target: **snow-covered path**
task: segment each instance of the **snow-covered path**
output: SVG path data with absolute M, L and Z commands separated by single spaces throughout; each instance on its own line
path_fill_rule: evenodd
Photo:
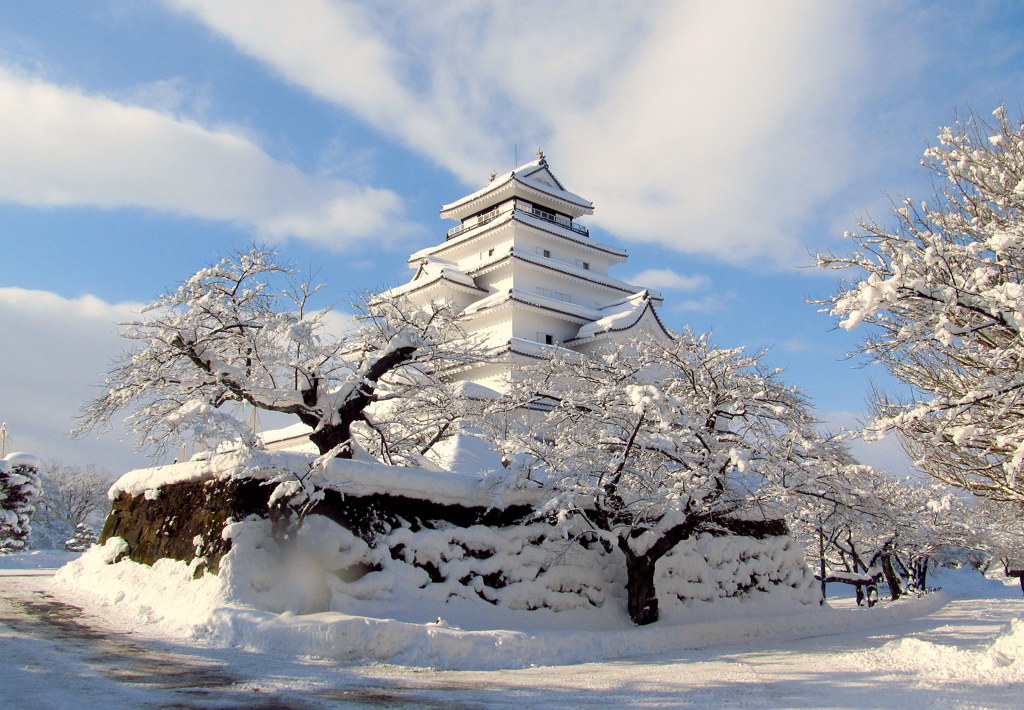
M 499 671 L 438 671 L 373 664 L 341 663 L 278 657 L 235 649 L 210 648 L 146 637 L 108 614 L 99 617 L 57 600 L 44 591 L 48 579 L 36 576 L 0 576 L 0 707 L 9 708 L 295 708 L 376 707 L 511 708 L 559 707 L 813 708 L 1020 708 L 1023 703 L 1019 669 L 984 669 L 982 652 L 1013 617 L 1024 616 L 1020 591 L 1010 588 L 995 598 L 959 598 L 920 618 L 908 617 L 883 628 L 841 631 L 812 637 L 778 636 L 620 661 Z

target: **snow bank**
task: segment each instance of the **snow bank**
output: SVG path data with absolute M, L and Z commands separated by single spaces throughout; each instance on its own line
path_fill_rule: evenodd
M 802 551 L 787 537 L 700 536 L 684 542 L 659 562 L 656 580 L 663 623 L 652 629 L 634 629 L 625 610 L 625 562 L 618 548 L 575 542 L 570 528 L 506 516 L 501 524 L 475 525 L 466 505 L 492 512 L 495 506 L 535 504 L 536 491 L 510 490 L 485 477 L 356 461 L 330 460 L 315 476 L 315 486 L 335 492 L 321 500 L 326 515 L 310 515 L 287 532 L 259 514 L 228 521 L 220 536 L 231 544 L 219 561 L 218 574 L 202 574 L 206 560 L 159 560 L 151 567 L 129 560 L 127 543 L 115 537 L 89 551 L 58 573 L 57 584 L 96 595 L 101 603 L 132 609 L 138 617 L 178 635 L 266 650 L 275 649 L 334 658 L 365 658 L 450 668 L 493 668 L 589 660 L 711 642 L 725 632 L 726 637 L 786 632 L 805 623 L 790 620 L 821 617 L 813 578 L 804 565 Z M 240 451 L 126 474 L 111 489 L 112 495 L 129 494 L 144 508 L 175 501 L 168 486 L 237 477 L 280 481 L 282 472 L 307 472 L 311 457 L 293 453 Z M 208 550 L 209 531 L 189 544 Z M 456 507 L 456 517 L 445 518 L 445 504 Z
M 500 503 L 504 506 L 536 503 L 538 494 L 533 490 L 511 491 L 491 483 L 483 476 L 411 467 L 397 467 L 369 461 L 331 459 L 316 476 L 315 485 L 357 496 L 384 494 L 427 500 L 441 504 L 490 507 Z M 239 450 L 184 462 L 131 471 L 119 478 L 109 489 L 108 496 L 113 500 L 120 494 L 157 496 L 162 487 L 180 483 L 237 478 L 272 479 L 284 472 L 305 473 L 314 456 L 295 452 L 248 450 Z
M 914 638 L 905 638 L 890 642 L 878 649 L 866 652 L 861 658 L 863 665 L 869 668 L 910 675 L 917 675 L 933 681 L 937 679 L 950 682 L 984 685 L 1024 683 L 1024 620 L 1013 618 L 1008 628 L 983 650 L 976 651 Z
M 803 636 L 849 628 L 883 627 L 905 617 L 931 613 L 943 605 L 947 597 L 942 592 L 868 610 L 799 606 L 763 600 L 755 605 L 735 599 L 689 604 L 683 613 L 674 614 L 649 627 L 634 628 L 623 613 L 609 614 L 607 609 L 575 609 L 563 612 L 506 610 L 478 599 L 456 598 L 445 601 L 422 597 L 412 580 L 397 580 L 389 600 L 365 601 L 350 595 L 332 598 L 330 610 L 304 613 L 295 609 L 318 607 L 331 590 L 323 588 L 324 576 L 308 575 L 312 555 L 331 560 L 339 583 L 355 561 L 358 546 L 317 549 L 324 541 L 325 529 L 309 531 L 303 551 L 284 563 L 275 557 L 257 526 L 244 525 L 232 531 L 237 544 L 226 558 L 222 574 L 193 579 L 194 565 L 164 559 L 151 567 L 124 560 L 110 564 L 124 547 L 117 539 L 93 548 L 63 569 L 54 579 L 53 592 L 66 595 L 69 588 L 93 605 L 114 607 L 130 614 L 149 629 L 180 637 L 287 655 L 309 655 L 331 659 L 366 659 L 446 669 L 492 669 L 585 662 L 694 648 L 762 636 Z M 1021 627 L 1016 623 L 1012 634 L 996 643 L 1001 653 L 1020 658 Z M 287 571 L 273 568 L 287 563 Z M 899 654 L 916 652 L 904 647 Z

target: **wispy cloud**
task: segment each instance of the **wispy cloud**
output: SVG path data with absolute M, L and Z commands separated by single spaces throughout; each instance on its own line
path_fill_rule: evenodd
M 93 437 L 73 441 L 69 435 L 82 404 L 99 393 L 95 388 L 110 363 L 124 348 L 125 342 L 115 335 L 119 322 L 138 317 L 143 304 L 130 302 L 111 304 L 89 295 L 71 299 L 47 291 L 0 287 L 0 330 L 4 335 L 4 365 L 0 370 L 0 411 L 8 426 L 15 447 L 47 459 L 56 459 L 71 463 L 93 462 L 103 466 L 125 469 L 146 464 L 144 457 L 127 454 L 113 441 L 125 432 L 118 426 L 100 441 Z
M 709 294 L 698 298 L 686 299 L 672 303 L 672 310 L 683 312 L 710 312 L 719 310 L 725 307 L 725 305 L 736 298 L 737 294 L 733 289 L 720 294 Z
M 710 278 L 704 275 L 684 275 L 670 269 L 647 269 L 628 279 L 631 283 L 656 289 L 690 291 L 709 287 L 711 283 Z
M 413 229 L 404 219 L 402 201 L 391 191 L 360 186 L 348 181 L 307 175 L 293 166 L 273 159 L 240 130 L 205 125 L 156 110 L 48 83 L 0 68 L 0 195 L 0 200 L 38 206 L 92 206 L 102 208 L 136 207 L 161 212 L 239 223 L 268 241 L 296 237 L 330 248 L 341 248 L 358 239 L 401 235 Z M 181 105 L 179 91 L 172 85 L 151 87 L 148 104 Z
M 165 5 L 191 15 L 290 82 L 349 111 L 387 135 L 437 161 L 474 187 L 484 184 L 489 169 L 508 167 L 514 142 L 525 156 L 542 143 L 560 176 L 597 203 L 595 219 L 622 239 L 655 242 L 679 251 L 710 254 L 726 261 L 788 266 L 807 262 L 806 246 L 798 235 L 809 210 L 840 192 L 848 177 L 850 163 L 858 160 L 853 114 L 866 96 L 893 77 L 876 72 L 874 83 L 860 80 L 876 68 L 856 45 L 869 28 L 864 14 L 832 4 L 808 2 L 750 3 L 651 3 L 643 9 L 607 2 L 430 3 L 357 4 L 340 0 L 165 0 Z

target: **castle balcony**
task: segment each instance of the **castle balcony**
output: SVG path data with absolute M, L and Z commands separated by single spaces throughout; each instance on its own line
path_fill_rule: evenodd
M 478 215 L 467 219 L 461 224 L 447 231 L 446 240 L 449 240 L 467 231 L 486 224 L 513 211 L 528 215 L 536 219 L 540 219 L 570 230 L 585 237 L 589 237 L 589 230 L 584 226 L 573 222 L 571 218 L 536 206 L 520 200 L 513 200 L 503 205 L 500 205 Z

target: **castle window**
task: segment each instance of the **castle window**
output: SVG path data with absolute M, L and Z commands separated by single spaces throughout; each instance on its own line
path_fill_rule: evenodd
M 544 209 L 534 205 L 531 210 L 533 215 L 547 221 L 551 222 L 555 222 L 555 213 L 551 211 Z

